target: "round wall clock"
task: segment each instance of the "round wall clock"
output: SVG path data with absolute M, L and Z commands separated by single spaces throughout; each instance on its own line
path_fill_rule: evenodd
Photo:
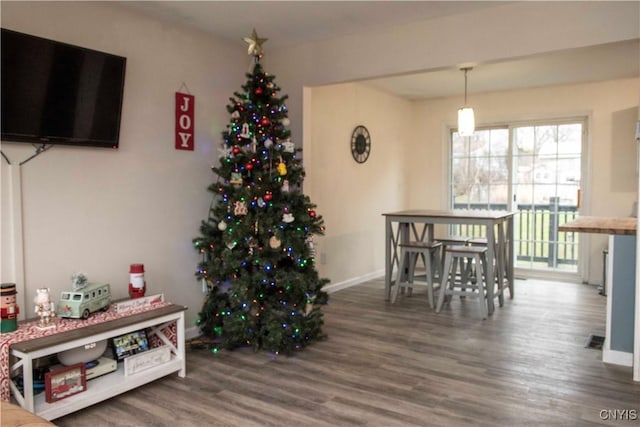
M 369 132 L 365 126 L 359 125 L 354 130 L 352 134 L 351 141 L 351 152 L 353 157 L 356 162 L 360 163 L 364 163 L 368 158 L 370 153 L 371 147 L 371 138 Z

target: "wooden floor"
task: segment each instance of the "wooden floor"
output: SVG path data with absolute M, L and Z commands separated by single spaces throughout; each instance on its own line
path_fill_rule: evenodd
M 129 426 L 549 426 L 634 425 L 637 421 L 623 423 L 600 419 L 601 410 L 623 409 L 632 410 L 640 417 L 640 383 L 633 383 L 631 369 L 602 364 L 602 351 L 584 347 L 589 334 L 604 335 L 605 300 L 593 286 L 525 280 L 516 282 L 516 298 L 508 301 L 485 321 L 477 320 L 477 311 L 473 301 L 456 299 L 438 315 L 427 306 L 425 293 L 414 292 L 412 297 L 400 296 L 395 306 L 383 300 L 383 280 L 377 280 L 331 294 L 330 303 L 325 309 L 325 328 L 328 338 L 291 357 L 241 350 L 214 355 L 207 350 L 190 349 L 187 355 L 187 379 L 174 375 L 54 421 L 58 426 L 93 427 L 108 425 Z

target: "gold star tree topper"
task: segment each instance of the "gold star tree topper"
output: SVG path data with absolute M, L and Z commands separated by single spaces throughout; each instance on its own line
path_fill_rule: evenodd
M 244 37 L 244 41 L 249 44 L 248 49 L 248 55 L 258 56 L 263 53 L 262 44 L 269 40 L 266 38 L 262 38 L 258 37 L 255 27 L 252 32 L 251 37 Z

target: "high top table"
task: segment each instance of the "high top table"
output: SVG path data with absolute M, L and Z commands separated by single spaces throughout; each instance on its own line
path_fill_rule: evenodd
M 478 210 L 407 210 L 383 214 L 386 220 L 385 231 L 385 300 L 390 300 L 391 287 L 395 285 L 393 278 L 394 267 L 405 268 L 399 265 L 399 256 L 398 245 L 410 241 L 434 241 L 434 229 L 436 224 L 480 225 L 485 227 L 485 235 L 488 242 L 496 242 L 495 248 L 493 244 L 487 244 L 487 266 L 486 277 L 504 277 L 504 283 L 510 288 L 510 297 L 513 298 L 514 275 L 513 270 L 514 238 L 514 226 L 513 217 L 518 212 L 512 211 Z M 494 313 L 494 286 L 487 286 L 488 314 Z M 499 300 L 502 301 L 502 293 Z

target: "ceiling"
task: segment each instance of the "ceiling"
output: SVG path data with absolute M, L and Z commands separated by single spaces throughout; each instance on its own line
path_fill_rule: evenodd
M 256 27 L 259 36 L 269 38 L 264 45 L 265 51 L 340 37 L 424 20 L 471 12 L 484 8 L 500 7 L 509 2 L 501 1 L 124 1 L 120 4 L 157 18 L 204 31 L 238 45 L 240 49 L 246 49 L 244 38 L 249 36 L 252 28 Z M 474 93 L 625 78 L 640 76 L 640 39 L 582 48 L 477 65 L 468 75 L 470 97 Z M 361 82 L 408 99 L 419 99 L 460 95 L 465 90 L 463 73 L 455 67 L 446 69 L 408 75 L 386 77 Z

